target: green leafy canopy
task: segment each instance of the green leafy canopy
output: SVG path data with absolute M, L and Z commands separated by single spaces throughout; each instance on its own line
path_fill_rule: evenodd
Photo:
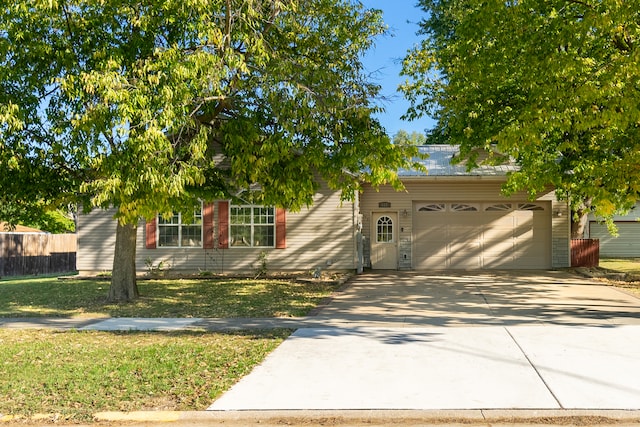
M 505 188 L 507 193 L 526 188 L 533 194 L 549 185 L 554 185 L 559 195 L 569 198 L 576 212 L 583 214 L 593 209 L 597 215 L 609 218 L 617 211 L 629 209 L 640 195 L 640 2 L 612 0 L 584 1 L 563 0 L 473 1 L 445 0 L 421 0 L 420 4 L 429 16 L 421 23 L 423 42 L 405 57 L 403 73 L 409 78 L 402 89 L 413 105 L 407 114 L 410 118 L 429 113 L 439 120 L 436 132 L 461 145 L 462 156 L 472 156 L 479 149 L 491 150 L 491 145 L 520 163 L 521 171 L 513 174 Z
M 136 223 L 139 218 L 195 205 L 196 200 L 226 197 L 248 188 L 262 188 L 255 201 L 297 209 L 312 202 L 320 176 L 347 199 L 352 198 L 363 181 L 401 185 L 394 171 L 405 166 L 416 153 L 415 147 L 391 144 L 380 124 L 372 116 L 376 109 L 371 102 L 380 89 L 366 79 L 360 59 L 375 37 L 385 31 L 379 11 L 364 9 L 360 2 L 343 0 L 56 0 L 14 1 L 0 0 L 0 166 L 4 172 L 0 179 L 6 201 L 35 209 L 35 205 L 57 206 L 80 201 L 86 208 L 116 206 L 122 223 Z

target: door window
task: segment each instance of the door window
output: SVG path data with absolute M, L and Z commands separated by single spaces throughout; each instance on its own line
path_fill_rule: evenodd
M 382 216 L 378 219 L 377 223 L 376 242 L 379 243 L 388 243 L 393 242 L 393 221 L 390 217 L 386 216 Z

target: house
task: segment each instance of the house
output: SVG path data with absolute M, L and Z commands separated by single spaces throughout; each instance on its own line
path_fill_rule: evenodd
M 367 185 L 356 201 L 340 203 L 340 193 L 323 186 L 316 195 L 312 206 L 299 212 L 287 212 L 271 207 L 236 205 L 223 201 L 203 205 L 192 224 L 183 221 L 179 212 L 169 219 L 160 218 L 138 226 L 136 261 L 138 270 L 161 265 L 178 271 L 245 272 L 257 267 L 261 254 L 266 254 L 268 269 L 272 271 L 330 269 L 359 271 L 363 268 L 402 270 L 455 269 L 543 269 L 568 267 L 570 263 L 570 221 L 567 203 L 556 201 L 552 188 L 530 201 L 523 192 L 506 198 L 499 192 L 508 172 L 516 169 L 514 165 L 484 166 L 467 173 L 466 166 L 451 164 L 458 147 L 445 145 L 432 145 L 419 148 L 430 156 L 425 162 L 429 174 L 408 170 L 399 171 L 406 188 L 405 192 L 396 192 L 389 186 L 373 189 Z M 96 210 L 78 219 L 78 269 L 82 274 L 111 270 L 116 224 L 113 218 L 114 211 Z
M 640 201 L 625 215 L 618 215 L 614 216 L 613 220 L 618 230 L 618 236 L 612 236 L 608 231 L 606 224 L 600 222 L 592 215 L 589 216 L 588 227 L 585 228 L 585 238 L 599 239 L 599 252 L 601 257 L 616 257 L 620 258 L 631 257 L 640 257 Z

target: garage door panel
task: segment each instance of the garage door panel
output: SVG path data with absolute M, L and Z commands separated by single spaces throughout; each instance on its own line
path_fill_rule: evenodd
M 513 228 L 515 222 L 513 217 L 509 214 L 510 215 L 501 214 L 499 217 L 492 213 L 484 213 L 485 219 L 487 220 L 483 223 L 487 225 L 491 228 L 504 228 L 509 229 Z
M 449 249 L 446 244 L 443 245 L 426 247 L 421 251 L 421 255 L 424 257 L 442 256 L 445 257 L 449 254 Z
M 460 242 L 451 242 L 449 245 L 449 252 L 453 254 L 463 253 L 468 254 L 480 254 L 482 250 L 482 247 L 479 241 L 475 242 L 466 242 L 462 241 Z
M 479 255 L 475 256 L 457 255 L 449 257 L 449 263 L 448 268 L 453 269 L 478 269 L 482 267 L 482 261 Z
M 495 269 L 510 269 L 517 268 L 514 258 L 511 256 L 485 256 L 483 262 L 484 260 L 484 268 Z
M 413 240 L 413 264 L 415 269 L 447 268 L 452 269 L 503 268 L 547 268 L 551 266 L 550 246 L 551 238 L 551 220 L 548 207 L 543 211 L 530 211 L 526 210 L 457 212 L 416 212 L 413 219 L 414 236 L 420 237 Z M 448 206 L 452 204 L 442 203 Z
M 451 227 L 449 231 L 448 237 L 452 240 L 463 241 L 475 241 L 480 240 L 480 229 L 479 231 L 480 226 L 471 228 L 470 227 L 458 228 Z
M 498 240 L 494 241 L 484 242 L 483 247 L 484 253 L 490 256 L 503 255 L 507 255 L 511 252 L 513 252 L 516 246 L 514 240 L 508 239 L 510 240 Z
M 448 255 L 442 255 L 440 256 L 429 256 L 421 258 L 419 262 L 415 267 L 417 269 L 448 269 L 447 263 Z
M 502 228 L 497 229 L 493 228 L 487 228 L 483 234 L 483 241 L 491 243 L 496 242 L 503 242 L 506 240 L 512 240 L 514 231 L 513 228 L 504 229 Z

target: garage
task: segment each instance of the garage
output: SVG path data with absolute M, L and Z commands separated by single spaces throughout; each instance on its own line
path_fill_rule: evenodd
M 589 236 L 593 239 L 599 239 L 600 243 L 600 257 L 640 257 L 640 223 L 636 221 L 616 221 L 614 222 L 618 228 L 618 237 L 611 236 L 609 233 L 605 224 L 593 221 L 589 225 Z
M 413 220 L 412 224 L 413 236 L 413 268 L 417 270 L 434 269 L 541 269 L 551 267 L 551 202 L 545 202 L 458 202 L 426 202 L 413 202 Z

